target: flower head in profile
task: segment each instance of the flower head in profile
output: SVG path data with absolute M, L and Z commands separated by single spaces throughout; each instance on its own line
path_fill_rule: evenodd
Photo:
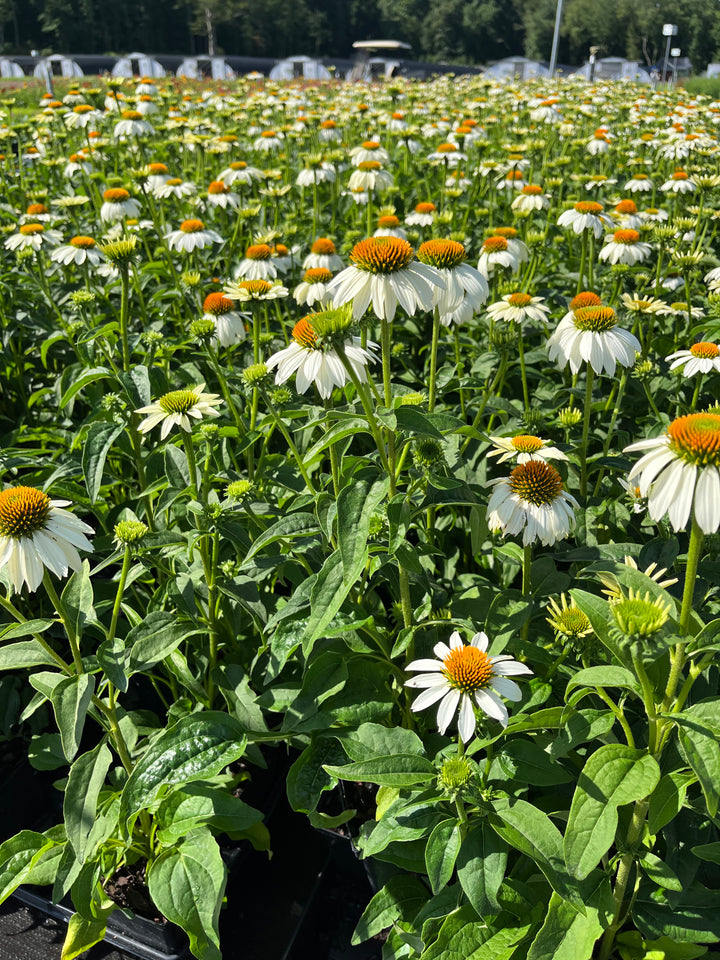
M 605 244 L 599 254 L 599 259 L 614 264 L 621 263 L 631 265 L 641 262 L 647 258 L 652 250 L 650 244 L 640 241 L 640 235 L 638 231 L 633 229 L 621 229 L 616 231 L 605 240 Z
M 720 371 L 720 348 L 716 343 L 702 341 L 694 344 L 688 349 L 678 351 L 666 357 L 666 361 L 670 362 L 670 369 L 673 370 L 682 367 L 684 376 L 689 377 L 714 371 Z
M 85 535 L 93 535 L 93 529 L 64 508 L 71 502 L 63 500 L 52 500 L 43 491 L 27 486 L 9 487 L 0 493 L 0 568 L 6 567 L 12 588 L 18 593 L 26 583 L 30 592 L 35 592 L 42 581 L 45 567 L 60 578 L 67 576 L 69 569 L 76 570 L 82 565 L 78 549 L 93 552 L 93 547 Z
M 165 439 L 175 425 L 186 432 L 192 432 L 192 420 L 200 420 L 204 417 L 219 417 L 219 412 L 214 408 L 223 402 L 217 394 L 203 393 L 206 384 L 202 383 L 195 387 L 172 391 L 164 395 L 156 402 L 138 409 L 134 412 L 148 415 L 139 425 L 138 430 L 142 433 L 146 433 L 161 423 L 161 439 Z
M 549 309 L 542 297 L 534 297 L 524 292 L 515 292 L 503 296 L 500 301 L 496 301 L 487 307 L 487 312 L 494 320 L 512 322 L 521 324 L 529 320 L 545 322 Z
M 191 252 L 197 249 L 202 249 L 214 243 L 223 243 L 223 239 L 216 231 L 206 228 L 201 220 L 193 218 L 182 222 L 178 230 L 168 232 L 166 238 L 169 248 L 181 252 Z
M 587 306 L 571 310 L 561 321 L 547 342 L 550 361 L 557 361 L 562 370 L 569 362 L 572 373 L 577 373 L 584 362 L 590 364 L 596 374 L 614 375 L 617 363 L 630 367 L 635 363 L 636 354 L 641 352 L 641 345 L 634 335 L 618 326 L 617 316 L 613 308 L 606 306 Z
M 442 325 L 449 326 L 454 322 L 460 323 L 479 312 L 489 294 L 489 286 L 486 278 L 477 270 L 465 262 L 466 252 L 462 243 L 448 239 L 433 239 L 422 243 L 418 250 L 418 260 L 438 271 L 444 285 L 435 287 L 434 306 L 437 307 Z
M 218 292 L 212 292 L 206 296 L 203 305 L 203 317 L 209 317 L 214 321 L 216 338 L 223 347 L 235 345 L 245 339 L 246 332 L 245 324 L 247 317 L 236 310 L 234 301 Z
M 436 287 L 444 287 L 444 282 L 438 271 L 431 266 L 416 261 L 414 249 L 408 241 L 395 237 L 374 237 L 360 241 L 352 250 L 350 256 L 351 265 L 340 272 L 333 280 L 329 289 L 333 294 L 335 307 L 352 301 L 354 319 L 361 318 L 371 304 L 378 318 L 393 321 L 398 304 L 411 316 L 418 310 L 428 311 L 432 308 Z
M 579 235 L 585 230 L 592 231 L 595 237 L 599 239 L 607 227 L 611 226 L 612 222 L 609 216 L 604 211 L 601 203 L 593 201 L 579 201 L 570 209 L 561 214 L 557 222 L 559 226 L 572 228 L 573 232 Z
M 559 605 L 556 600 L 551 598 L 546 609 L 551 615 L 545 619 L 555 631 L 572 642 L 593 634 L 593 629 L 588 618 L 577 606 L 572 598 L 569 604 L 564 592 L 560 598 L 561 602 Z
M 256 280 L 244 280 L 237 282 L 230 282 L 223 288 L 223 294 L 231 300 L 237 300 L 242 302 L 279 299 L 288 296 L 289 290 L 278 281 L 271 283 L 266 280 L 258 279 Z
M 567 456 L 557 448 L 551 445 L 551 441 L 532 435 L 527 434 L 511 437 L 490 436 L 489 439 L 494 448 L 487 453 L 488 457 L 499 456 L 498 464 L 517 457 L 517 462 L 521 464 L 531 460 L 541 460 L 558 459 L 567 460 Z
M 625 448 L 626 452 L 640 451 L 644 454 L 630 471 L 628 481 L 639 485 L 640 495 L 648 497 L 648 514 L 656 522 L 667 514 L 674 531 L 686 528 L 692 514 L 703 533 L 712 535 L 720 526 L 720 412 L 705 412 L 686 415 L 673 420 L 661 436 L 634 443 Z
M 469 644 L 465 644 L 456 630 L 449 638 L 449 644 L 442 642 L 436 644 L 433 651 L 437 659 L 418 659 L 406 666 L 408 671 L 422 671 L 405 682 L 407 687 L 423 689 L 412 705 L 413 712 L 420 711 L 440 701 L 437 716 L 439 733 L 444 734 L 459 707 L 458 730 L 463 743 L 469 741 L 476 730 L 476 707 L 488 716 L 506 726 L 508 722 L 508 712 L 502 698 L 516 702 L 521 699 L 520 687 L 509 677 L 532 674 L 532 670 L 508 655 L 492 656 L 487 655 L 488 638 L 485 633 L 476 633 Z
M 361 346 L 360 338 L 347 336 L 347 332 L 352 324 L 352 310 L 349 306 L 316 312 L 301 319 L 292 330 L 292 344 L 268 358 L 267 367 L 270 371 L 276 368 L 276 384 L 283 384 L 295 373 L 297 391 L 304 394 L 313 382 L 323 399 L 329 399 L 335 387 L 343 388 L 351 378 L 343 358 L 361 383 L 367 380 L 367 364 L 377 359 L 372 350 L 377 349 L 377 345 L 369 340 L 366 348 Z
M 550 464 L 542 460 L 534 459 L 518 465 L 507 478 L 499 478 L 489 482 L 493 489 L 487 508 L 487 522 L 491 530 L 501 530 L 504 535 L 514 536 L 522 533 L 523 543 L 526 547 L 538 539 L 545 547 L 569 536 L 575 525 L 574 508 L 578 506 L 576 499 L 564 490 L 561 476 Z

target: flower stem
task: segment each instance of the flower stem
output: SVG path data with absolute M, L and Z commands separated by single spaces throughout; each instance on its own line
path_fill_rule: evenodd
M 59 596 L 56 591 L 49 572 L 45 570 L 43 579 L 43 583 L 50 600 L 61 619 L 65 628 L 72 654 L 74 666 L 77 674 L 84 674 L 84 668 L 81 657 L 75 627 L 71 622 Z
M 131 547 L 126 545 L 124 551 L 123 561 L 115 599 L 111 617 L 111 621 L 107 636 L 107 639 L 111 641 L 115 639 L 118 619 L 131 561 Z
M 527 377 L 524 353 L 524 345 L 522 328 L 518 326 L 518 348 L 520 364 L 525 413 L 529 413 L 530 407 L 529 394 L 527 381 Z
M 432 335 L 430 361 L 429 388 L 428 413 L 433 413 L 435 408 L 437 386 L 436 382 L 437 368 L 437 355 L 439 335 L 440 321 L 439 308 L 435 306 L 433 313 Z
M 588 362 L 586 365 L 586 389 L 581 446 L 581 468 L 580 491 L 582 497 L 586 499 L 587 493 L 588 468 L 587 465 L 587 454 L 589 427 L 590 417 L 592 402 L 592 394 L 594 374 L 593 368 Z
M 689 631 L 689 626 L 698 565 L 701 558 L 704 539 L 704 533 L 700 528 L 694 515 L 692 525 L 685 574 L 685 579 L 679 625 L 679 634 L 684 637 Z
M 285 425 L 282 421 L 275 407 L 264 389 L 260 388 L 265 403 L 276 425 L 282 434 L 297 464 L 301 474 L 310 492 L 315 496 L 317 492 L 304 464 L 303 459 L 298 449 Z

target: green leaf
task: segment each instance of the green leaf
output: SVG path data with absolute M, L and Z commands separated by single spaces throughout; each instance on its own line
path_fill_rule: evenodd
M 601 737 L 608 733 L 614 724 L 616 718 L 610 710 L 585 709 L 574 712 L 568 717 L 564 726 L 559 732 L 550 749 L 550 755 L 554 760 L 563 757 L 578 746 Z
M 61 408 L 67 405 L 74 396 L 81 390 L 88 385 L 94 382 L 112 377 L 112 373 L 108 368 L 102 367 L 92 367 L 83 369 L 76 378 L 73 378 L 72 382 L 60 399 L 59 405 Z
M 129 829 L 131 820 L 139 811 L 150 807 L 163 789 L 214 776 L 230 763 L 239 758 L 244 752 L 246 741 L 242 727 L 234 718 L 218 711 L 207 711 L 184 717 L 153 740 L 139 760 L 124 787 L 121 796 L 120 823 Z
M 689 887 L 680 895 L 674 894 L 666 896 L 652 884 L 642 884 L 633 905 L 632 916 L 638 929 L 647 938 L 666 936 L 677 942 L 714 943 L 720 940 L 720 915 L 717 890 L 709 890 L 696 883 Z
M 588 617 L 595 633 L 608 650 L 619 660 L 630 665 L 630 659 L 623 651 L 614 636 L 614 622 L 611 615 L 608 601 L 588 592 L 573 588 L 570 593 L 579 609 Z
M 144 671 L 162 661 L 174 651 L 183 640 L 197 632 L 190 624 L 179 623 L 175 614 L 163 611 L 154 611 L 147 614 L 141 623 L 132 628 L 125 639 L 125 645 L 129 652 L 129 675 Z
M 715 842 L 693 846 L 690 851 L 700 859 L 709 862 L 720 864 L 720 842 Z
M 376 723 L 368 722 L 360 725 L 357 730 L 345 732 L 338 736 L 345 752 L 350 759 L 357 762 L 380 756 L 389 756 L 395 753 L 424 755 L 425 749 L 421 739 L 413 731 L 398 727 L 389 727 Z
M 129 676 L 127 672 L 127 664 L 129 653 L 122 638 L 116 637 L 101 642 L 97 650 L 97 661 L 110 682 L 122 692 L 127 692 L 129 680 Z
M 501 910 L 497 898 L 505 873 L 507 862 L 507 845 L 490 826 L 486 820 L 481 820 L 464 838 L 457 860 L 457 873 L 462 888 L 470 903 L 482 919 L 496 915 Z
M 336 778 L 327 772 L 324 765 L 342 760 L 343 752 L 336 740 L 329 737 L 319 737 L 311 742 L 294 762 L 288 772 L 286 783 L 288 800 L 294 811 L 308 813 L 315 810 L 323 792 L 332 788 L 337 782 Z
M 341 490 L 337 499 L 338 541 L 345 579 L 353 574 L 359 565 L 364 566 L 365 551 L 373 513 L 386 495 L 390 481 L 386 478 L 371 484 L 364 480 L 353 481 Z
M 0 641 L 2 641 L 39 634 L 44 632 L 57 621 L 50 619 L 34 619 L 18 623 L 14 623 L 6 626 L 0 629 Z
M 478 920 L 475 913 L 470 907 L 464 906 L 449 915 L 443 922 L 436 940 L 421 954 L 421 960 L 508 960 L 515 952 L 517 945 L 526 937 L 529 926 L 507 927 L 494 934 L 491 928 L 483 922 Z
M 106 931 L 106 921 L 84 919 L 76 912 L 70 918 L 64 943 L 62 949 L 61 960 L 73 960 L 94 945 L 104 940 Z
M 76 637 L 79 640 L 83 633 L 86 622 L 95 619 L 95 612 L 93 606 L 93 588 L 91 583 L 89 562 L 84 560 L 79 570 L 73 573 L 63 591 L 61 599 L 66 613 Z
M 279 520 L 266 530 L 254 541 L 245 558 L 244 565 L 248 564 L 251 559 L 264 547 L 274 542 L 301 537 L 316 536 L 320 534 L 320 526 L 314 515 L 307 513 L 294 513 Z
M 585 916 L 559 897 L 557 893 L 552 893 L 544 923 L 530 946 L 526 960 L 590 960 L 597 939 L 602 935 L 604 928 L 596 908 L 588 904 Z
M 70 761 L 74 758 L 79 746 L 87 714 L 95 688 L 95 678 L 87 673 L 62 679 L 54 688 L 51 694 L 51 700 L 61 738 L 63 750 L 66 758 Z
M 147 876 L 149 892 L 154 902 L 166 918 L 181 927 L 188 934 L 191 952 L 200 960 L 222 960 L 219 942 L 218 922 L 226 881 L 226 870 L 215 839 L 207 829 L 199 829 L 179 843 L 177 847 L 163 852 L 150 865 Z
M 572 801 L 565 835 L 564 850 L 568 871 L 579 879 L 587 876 L 613 844 L 618 820 L 617 807 L 648 797 L 656 787 L 660 778 L 660 769 L 654 757 L 620 744 L 612 744 L 601 747 L 588 758 L 579 779 Z
M 425 863 L 433 894 L 437 894 L 451 879 L 461 844 L 461 835 L 458 822 L 454 819 L 446 819 L 437 824 L 434 828 L 428 839 L 425 852 Z
M 654 854 L 650 852 L 646 852 L 640 862 L 645 872 L 649 879 L 662 888 L 682 892 L 683 888 L 683 884 L 673 870 L 658 857 Z
M 696 778 L 691 774 L 674 772 L 663 776 L 659 782 L 650 799 L 648 815 L 648 828 L 650 833 L 655 835 L 667 824 L 675 818 L 684 804 L 688 785 Z
M 553 888 L 562 898 L 571 902 L 581 911 L 584 907 L 574 879 L 567 874 L 564 861 L 562 835 L 550 818 L 538 808 L 522 799 L 503 799 L 494 800 L 492 804 L 494 813 L 490 815 L 489 822 L 498 835 L 510 845 L 532 859 L 544 874 Z
M 424 413 L 416 407 L 405 405 L 397 408 L 396 413 L 398 429 L 402 430 L 408 433 L 426 436 L 441 440 L 443 439 L 443 435 L 432 422 L 429 415 Z
M 30 871 L 35 860 L 45 850 L 56 845 L 52 841 L 48 841 L 43 834 L 28 830 L 24 830 L 0 844 L 0 903 L 4 902 L 25 880 Z
M 186 785 L 183 789 L 174 791 L 162 802 L 155 816 L 155 822 L 161 825 L 157 832 L 158 839 L 164 844 L 170 845 L 188 834 L 198 826 L 209 825 L 216 831 L 231 834 L 237 834 L 247 830 L 262 820 L 262 813 L 229 793 L 226 788 L 204 783 L 192 783 Z
M 88 848 L 88 839 L 95 821 L 98 795 L 104 783 L 105 777 L 112 761 L 112 754 L 105 744 L 101 743 L 93 750 L 78 757 L 70 769 L 63 802 L 63 813 L 68 839 L 79 862 L 83 864 Z
M 38 770 L 53 770 L 66 765 L 66 759 L 62 747 L 61 735 L 54 733 L 34 736 L 28 749 L 28 758 L 32 767 Z
M 720 747 L 715 733 L 696 722 L 685 721 L 687 725 L 682 726 L 678 732 L 681 752 L 697 777 L 702 789 L 710 816 L 714 817 L 718 810 L 718 793 L 720 789 Z M 677 719 L 680 715 L 674 715 L 672 719 Z
M 0 649 L 0 670 L 17 670 L 30 667 L 41 666 L 57 666 L 57 662 L 38 641 L 33 639 L 29 641 L 22 641 L 3 645 Z
M 113 444 L 124 428 L 122 424 L 119 425 L 113 422 L 102 421 L 91 423 L 83 446 L 82 457 L 82 466 L 85 483 L 91 503 L 95 503 L 102 484 L 103 473 L 107 456 Z
M 308 468 L 323 450 L 349 437 L 355 436 L 359 433 L 371 433 L 366 419 L 355 417 L 349 420 L 345 420 L 329 428 L 317 442 L 304 454 L 303 461 L 304 466 Z
M 569 782 L 572 778 L 565 769 L 535 743 L 524 739 L 517 739 L 508 742 L 497 755 L 495 759 L 504 776 L 516 782 L 532 784 L 539 786 L 549 786 Z
M 399 754 L 391 756 L 378 757 L 352 764 L 341 766 L 325 765 L 324 769 L 330 774 L 338 779 L 359 781 L 399 787 L 410 786 L 431 781 L 437 777 L 437 771 L 431 762 L 420 756 Z
M 566 691 L 566 700 L 573 689 L 581 686 L 592 687 L 616 687 L 627 689 L 641 697 L 642 693 L 640 685 L 631 671 L 623 667 L 610 665 L 605 665 L 582 669 L 577 672 L 568 683 Z
M 428 890 L 419 878 L 403 874 L 398 874 L 390 879 L 388 883 L 372 897 L 359 920 L 351 939 L 351 944 L 356 945 L 377 935 L 397 921 L 411 922 L 420 908 L 428 900 Z
M 313 586 L 310 599 L 310 613 L 303 637 L 303 654 L 308 656 L 316 640 L 322 636 L 333 619 L 340 609 L 350 591 L 356 584 L 367 562 L 367 546 L 358 557 L 352 568 L 345 568 L 342 563 L 342 558 L 338 549 L 328 556 Z

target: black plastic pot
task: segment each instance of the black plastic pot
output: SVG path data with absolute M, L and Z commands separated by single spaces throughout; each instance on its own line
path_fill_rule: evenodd
M 181 930 L 172 924 L 158 924 L 139 916 L 130 915 L 117 909 L 109 919 L 105 942 L 110 945 L 139 960 L 184 960 L 190 956 L 187 937 Z M 71 906 L 63 902 L 55 904 L 40 892 L 26 887 L 20 887 L 13 896 L 22 903 L 66 924 L 74 912 Z

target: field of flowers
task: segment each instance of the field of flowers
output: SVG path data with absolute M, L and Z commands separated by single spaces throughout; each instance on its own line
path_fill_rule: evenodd
M 0 396 L 0 734 L 23 742 L 33 766 L 56 775 L 57 822 L 32 824 L 0 845 L 0 900 L 23 884 L 48 885 L 75 904 L 62 960 L 103 939 L 121 876 L 145 883 L 159 913 L 184 929 L 199 960 L 221 958 L 218 922 L 228 873 L 220 849 L 229 840 L 269 851 L 274 840 L 242 789 L 268 766 L 284 779 L 290 806 L 314 826 L 343 831 L 372 864 L 378 887 L 353 936 L 382 940 L 383 957 L 429 960 L 693 960 L 720 940 L 720 720 L 716 658 L 720 645 L 720 174 L 720 101 L 624 85 L 594 86 L 566 81 L 520 86 L 451 78 L 378 87 L 276 85 L 247 79 L 221 89 L 145 81 L 71 90 L 26 109 L 6 97 L 0 122 L 2 389 Z

